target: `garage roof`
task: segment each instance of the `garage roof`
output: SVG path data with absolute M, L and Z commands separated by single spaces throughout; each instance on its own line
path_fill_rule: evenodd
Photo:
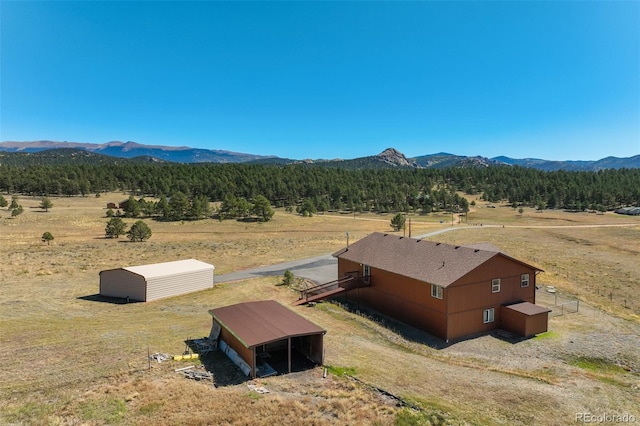
M 241 342 L 248 348 L 269 343 L 291 337 L 326 333 L 326 331 L 310 321 L 273 300 L 246 302 L 219 308 L 211 309 L 209 312 L 213 318 L 228 330 Z
M 167 262 L 137 266 L 125 267 L 121 269 L 140 275 L 148 279 L 163 276 L 178 275 L 184 273 L 211 269 L 211 270 L 215 269 L 213 265 L 193 259 L 186 259 L 177 261 Z

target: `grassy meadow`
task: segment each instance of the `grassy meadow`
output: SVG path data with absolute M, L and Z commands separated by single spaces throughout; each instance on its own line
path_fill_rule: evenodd
M 187 360 L 148 365 L 147 351 L 180 354 L 187 338 L 207 335 L 212 322 L 207 309 L 248 300 L 275 299 L 288 306 L 298 296 L 282 285 L 276 276 L 219 285 L 210 290 L 150 303 L 113 304 L 95 301 L 101 269 L 191 258 L 214 264 L 218 274 L 334 252 L 345 245 L 348 231 L 352 242 L 373 231 L 390 232 L 390 215 L 348 215 L 327 213 L 307 219 L 278 209 L 272 221 L 265 223 L 207 220 L 191 222 L 159 222 L 145 218 L 154 235 L 143 244 L 104 238 L 106 203 L 128 198 L 118 193 L 92 197 L 52 198 L 53 206 L 47 213 L 38 209 L 39 198 L 20 197 L 25 213 L 12 219 L 6 208 L 0 210 L 0 359 L 3 375 L 0 384 L 0 424 L 464 424 L 573 424 L 576 412 L 639 414 L 640 365 L 633 341 L 640 329 L 640 303 L 636 294 L 640 286 L 640 218 L 612 214 L 572 213 L 527 209 L 521 214 L 509 207 L 488 208 L 481 201 L 461 224 L 449 214 L 410 215 L 413 236 L 454 227 L 460 229 L 428 238 L 444 242 L 462 244 L 488 240 L 510 254 L 545 270 L 537 280 L 583 300 L 579 313 L 551 318 L 549 334 L 514 344 L 486 335 L 439 349 L 429 344 L 429 335 L 348 311 L 338 304 L 328 303 L 294 309 L 325 329 L 325 361 L 333 373 L 323 379 L 322 369 L 257 380 L 271 391 L 263 396 L 250 391 L 246 384 L 214 387 L 209 383 L 187 380 L 173 370 L 193 364 Z M 607 335 L 615 336 L 617 347 L 610 353 L 596 344 L 571 350 L 567 344 Z M 381 388 L 410 404 L 404 407 L 375 389 Z M 41 241 L 44 231 L 55 236 L 50 245 Z M 348 371 L 357 381 L 336 373 Z

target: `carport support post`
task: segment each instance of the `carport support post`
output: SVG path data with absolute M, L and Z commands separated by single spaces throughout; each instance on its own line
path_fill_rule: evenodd
M 291 373 L 291 337 L 288 337 L 288 373 Z
M 251 368 L 251 372 L 252 378 L 254 378 L 255 379 L 257 375 L 257 368 L 256 357 L 257 359 L 256 352 L 256 347 L 253 347 L 252 352 L 252 356 L 253 360 Z

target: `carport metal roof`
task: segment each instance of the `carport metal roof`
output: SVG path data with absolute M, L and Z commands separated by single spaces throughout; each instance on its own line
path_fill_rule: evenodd
M 144 265 L 126 267 L 111 269 L 114 270 L 121 269 L 141 276 L 148 279 L 166 276 L 172 276 L 192 272 L 206 270 L 212 270 L 216 269 L 213 265 L 193 259 L 182 260 Z M 102 271 L 99 273 L 106 272 L 107 271 Z
M 246 302 L 209 310 L 212 317 L 236 337 L 245 347 L 250 348 L 288 338 L 293 337 L 326 333 L 326 331 L 310 321 L 273 300 Z

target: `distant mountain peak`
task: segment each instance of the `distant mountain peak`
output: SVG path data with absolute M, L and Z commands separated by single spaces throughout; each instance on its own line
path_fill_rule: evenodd
M 161 161 L 183 163 L 240 163 L 269 164 L 313 164 L 344 168 L 428 168 L 516 166 L 548 171 L 564 170 L 571 171 L 595 171 L 607 169 L 640 168 L 640 155 L 624 158 L 611 156 L 595 161 L 552 161 L 536 158 L 515 159 L 504 156 L 489 158 L 478 156 L 470 156 L 456 155 L 444 152 L 408 158 L 395 148 L 387 148 L 379 154 L 352 159 L 313 159 L 299 160 L 218 150 L 191 148 L 187 146 L 175 146 L 147 145 L 132 141 L 110 141 L 102 144 L 78 142 L 41 140 L 28 142 L 0 141 L 0 158 L 4 156 L 4 152 L 29 154 L 44 151 L 54 150 L 51 154 L 58 157 L 81 158 L 93 158 L 73 150 L 80 150 L 112 157 L 130 159 L 135 158 L 139 161 Z M 60 148 L 68 150 L 58 151 L 54 151 Z
M 408 167 L 414 166 L 414 164 L 408 161 L 404 154 L 393 148 L 387 148 L 382 152 L 375 157 L 383 161 L 388 164 L 399 166 Z

